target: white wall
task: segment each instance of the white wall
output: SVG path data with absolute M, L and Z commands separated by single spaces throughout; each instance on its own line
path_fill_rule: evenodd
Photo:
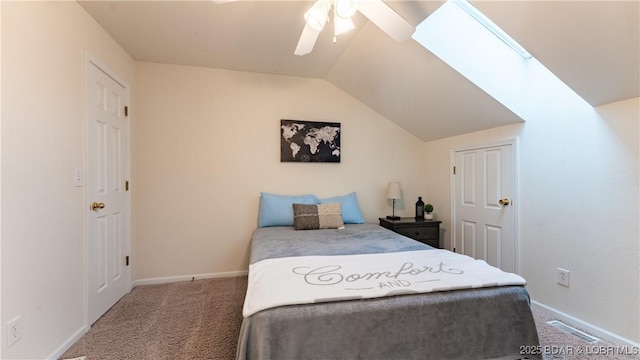
M 533 299 L 553 308 L 636 343 L 640 342 L 640 318 L 639 145 L 640 98 L 636 98 L 590 109 L 555 99 L 552 90 L 547 98 L 535 99 L 528 122 L 426 143 L 427 187 L 426 198 L 434 203 L 444 228 L 451 229 L 450 214 L 450 163 L 451 149 L 515 138 L 519 139 L 520 197 L 514 199 L 520 206 L 521 271 L 528 282 L 527 287 Z M 559 266 L 571 271 L 571 288 L 556 285 L 556 270 Z M 451 231 L 446 231 L 446 243 L 450 244 Z
M 118 76 L 131 84 L 133 80 L 134 62 L 86 13 L 76 2 L 8 2 L 2 1 L 2 96 L 1 163 L 2 185 L 1 301 L 2 315 L 0 327 L 18 315 L 22 317 L 22 339 L 8 349 L 6 336 L 1 337 L 1 359 L 22 358 L 39 359 L 55 355 L 62 345 L 85 330 L 85 223 L 86 204 L 83 187 L 73 187 L 74 168 L 85 166 L 85 121 L 84 100 L 86 51 L 110 67 Z
M 388 181 L 400 181 L 404 191 L 404 200 L 399 213 L 409 216 L 414 212 L 413 205 L 424 188 L 423 142 L 329 83 L 322 80 L 150 63 L 136 63 L 137 104 L 133 126 L 133 245 L 137 279 L 230 272 L 246 270 L 250 235 L 257 226 L 258 200 L 261 191 L 285 194 L 314 193 L 320 197 L 346 194 L 356 190 L 362 211 L 367 221 L 377 223 L 377 218 L 392 213 L 385 196 Z M 342 155 L 340 164 L 280 163 L 279 125 L 281 119 L 292 119 L 340 122 Z

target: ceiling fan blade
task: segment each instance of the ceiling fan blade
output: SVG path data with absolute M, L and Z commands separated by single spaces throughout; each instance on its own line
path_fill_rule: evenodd
M 319 35 L 319 31 L 317 31 L 312 28 L 306 23 L 305 26 L 300 37 L 296 48 L 293 54 L 300 56 L 306 55 L 312 51 L 317 39 Z
M 358 2 L 358 10 L 366 17 L 396 41 L 403 41 L 409 39 L 415 31 L 415 28 L 381 0 L 365 0 Z

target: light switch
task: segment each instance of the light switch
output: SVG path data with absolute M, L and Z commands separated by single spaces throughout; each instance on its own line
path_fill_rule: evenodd
M 74 186 L 77 187 L 82 187 L 83 185 L 83 169 L 81 168 L 75 168 L 74 175 Z

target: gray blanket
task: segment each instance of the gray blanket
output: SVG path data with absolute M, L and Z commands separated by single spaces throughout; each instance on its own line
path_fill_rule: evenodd
M 520 286 L 503 287 L 396 296 L 385 298 L 287 306 L 261 311 L 243 320 L 236 358 L 240 360 L 283 359 L 467 359 L 520 358 L 520 347 L 538 345 L 538 337 L 529 305 L 529 297 L 525 288 Z M 338 255 L 423 250 L 430 247 L 373 224 L 347 225 L 345 229 L 331 230 L 296 231 L 291 227 L 258 228 L 252 236 L 251 263 L 268 258 L 311 255 Z

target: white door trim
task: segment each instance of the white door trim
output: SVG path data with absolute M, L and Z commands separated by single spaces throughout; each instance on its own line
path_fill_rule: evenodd
M 87 79 L 90 66 L 94 66 L 100 70 L 124 88 L 126 106 L 130 106 L 130 87 L 128 83 L 121 78 L 109 67 L 87 51 L 85 52 L 84 81 L 84 135 L 84 173 L 83 218 L 85 230 L 84 253 L 84 325 L 85 323 L 84 332 L 88 331 L 92 325 L 89 321 L 89 257 L 90 259 L 89 249 L 90 233 L 88 209 L 90 196 L 87 182 L 88 172 L 90 170 L 89 157 L 89 134 L 88 119 L 89 115 L 87 106 L 88 102 L 87 95 L 88 97 Z M 131 253 L 131 193 L 127 192 L 123 208 L 126 209 L 127 216 L 125 218 L 126 226 L 126 235 L 124 238 L 124 250 L 130 257 Z M 130 112 L 125 122 L 127 143 L 127 156 L 125 156 L 125 177 L 131 180 L 131 121 L 132 115 Z M 131 270 L 132 266 L 127 266 L 123 275 L 125 280 L 127 293 L 131 291 Z
M 513 169 L 514 193 L 512 205 L 514 208 L 514 239 L 515 265 L 516 273 L 521 275 L 520 230 L 520 202 L 521 204 L 519 173 L 520 173 L 519 164 L 519 155 L 518 138 L 511 138 L 500 141 L 464 146 L 452 147 L 450 154 L 450 186 L 451 192 L 450 201 L 451 213 L 450 222 L 452 229 L 451 242 L 450 240 L 451 250 L 456 246 L 456 219 L 455 206 L 456 202 L 455 195 L 455 178 L 453 172 L 453 168 L 455 164 L 455 155 L 457 152 L 474 150 L 493 147 L 511 145 L 513 150 Z

